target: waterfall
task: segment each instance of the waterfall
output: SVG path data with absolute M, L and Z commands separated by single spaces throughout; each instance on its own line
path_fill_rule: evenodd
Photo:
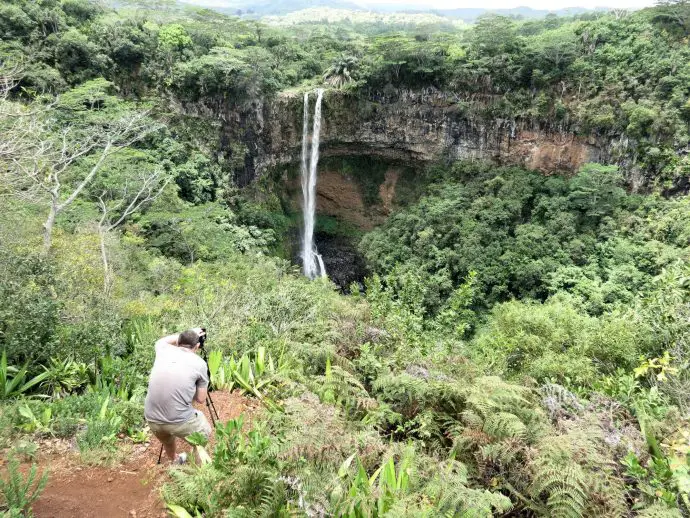
M 311 152 L 308 161 L 309 101 L 309 94 L 305 92 L 304 99 L 303 130 L 301 164 L 301 180 L 303 196 L 303 219 L 302 254 L 304 275 L 311 279 L 321 276 L 327 276 L 323 261 L 317 250 L 314 240 L 314 229 L 316 206 L 316 192 L 317 170 L 319 155 L 319 144 L 321 124 L 321 108 L 323 93 L 323 89 L 318 89 L 315 107 L 311 143 Z

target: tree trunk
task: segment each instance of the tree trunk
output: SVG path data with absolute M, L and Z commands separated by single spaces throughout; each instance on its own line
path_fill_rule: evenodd
M 99 227 L 100 246 L 104 272 L 104 294 L 108 294 L 110 290 L 111 284 L 111 278 L 109 266 L 105 241 L 106 234 L 105 230 L 101 227 Z
M 58 208 L 56 200 L 52 200 L 48 216 L 44 224 L 44 242 L 42 254 L 44 257 L 48 254 L 52 245 L 52 232 L 58 211 Z

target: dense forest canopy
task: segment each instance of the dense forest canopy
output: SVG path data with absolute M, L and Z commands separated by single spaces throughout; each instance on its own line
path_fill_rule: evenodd
M 129 3 L 117 11 L 95 4 L 77 2 L 49 3 L 12 2 L 3 4 L 1 17 L 2 51 L 6 61 L 25 64 L 19 87 L 26 97 L 60 93 L 86 81 L 105 77 L 128 99 L 141 99 L 173 96 L 181 101 L 218 100 L 242 107 L 262 96 L 271 96 L 284 89 L 318 84 L 326 71 L 335 79 L 349 62 L 347 88 L 377 90 L 432 87 L 456 93 L 458 109 L 495 119 L 530 120 L 541 126 L 620 139 L 621 152 L 657 181 L 669 181 L 687 174 L 687 161 L 675 152 L 688 146 L 688 89 L 690 85 L 687 6 L 682 2 L 630 13 L 588 13 L 570 17 L 547 16 L 543 21 L 519 20 L 493 15 L 481 19 L 469 29 L 442 17 L 365 15 L 335 16 L 330 24 L 327 10 L 317 24 L 305 11 L 303 24 L 296 13 L 285 18 L 289 25 L 238 19 L 195 7 L 166 10 Z
M 46 438 L 66 438 L 84 462 L 115 462 L 128 445 L 152 439 L 141 412 L 157 337 L 201 324 L 208 328 L 211 378 L 218 391 L 240 390 L 257 408 L 248 421 L 221 419 L 209 463 L 172 470 L 161 494 L 175 516 L 541 516 L 545 517 L 616 516 L 676 517 L 690 513 L 690 375 L 690 207 L 687 196 L 690 168 L 690 3 L 680 0 L 637 11 L 590 12 L 532 20 L 491 14 L 468 24 L 443 15 L 309 10 L 258 20 L 170 2 L 118 2 L 116 6 L 84 0 L 9 0 L 0 4 L 0 442 L 12 460 L 0 486 L 0 511 L 6 516 L 28 515 L 33 498 L 14 459 L 41 449 Z M 354 229 L 333 218 L 318 221 L 316 230 L 355 240 L 368 275 L 344 291 L 328 281 L 302 278 L 291 254 L 299 221 L 286 194 L 286 174 L 276 168 L 240 186 L 235 173 L 245 165 L 253 137 L 245 119 L 271 100 L 318 89 L 329 95 L 382 99 L 408 91 L 443 92 L 453 111 L 478 122 L 523 124 L 544 132 L 610 143 L 612 164 L 587 164 L 571 175 L 444 157 L 410 169 L 407 189 L 380 226 Z M 366 157 L 350 157 L 365 204 L 379 199 L 382 169 Z M 235 141 L 226 126 L 247 131 Z

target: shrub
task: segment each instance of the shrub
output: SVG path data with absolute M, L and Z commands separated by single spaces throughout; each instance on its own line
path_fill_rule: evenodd
M 48 472 L 44 471 L 38 479 L 36 478 L 38 473 L 38 468 L 36 464 L 33 464 L 25 478 L 20 471 L 19 462 L 16 458 L 11 458 L 8 464 L 7 479 L 0 478 L 0 493 L 3 495 L 7 512 L 10 517 L 15 516 L 33 516 L 31 509 L 31 505 L 36 501 L 47 484 L 48 476 Z
M 471 350 L 473 359 L 489 371 L 510 376 L 529 375 L 542 382 L 551 379 L 561 383 L 566 382 L 581 386 L 589 386 L 599 376 L 614 372 L 618 367 L 631 368 L 635 365 L 640 354 L 648 349 L 651 342 L 648 327 L 633 312 L 606 315 L 598 318 L 589 316 L 578 308 L 571 298 L 551 298 L 544 304 L 532 302 L 508 302 L 496 306 L 490 315 L 485 328 L 480 331 L 472 344 Z
M 0 275 L 0 348 L 7 351 L 9 364 L 22 364 L 29 361 L 39 363 L 46 362 L 58 352 L 56 332 L 60 322 L 59 315 L 61 302 L 53 296 L 51 290 L 55 280 L 54 265 L 34 254 L 13 253 L 9 248 L 0 247 L 0 258 L 1 270 L 8 273 Z

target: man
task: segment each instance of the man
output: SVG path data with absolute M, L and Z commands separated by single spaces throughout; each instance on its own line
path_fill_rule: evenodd
M 206 362 L 196 354 L 200 347 L 200 340 L 205 334 L 201 328 L 195 328 L 181 333 L 164 337 L 158 340 L 155 345 L 156 356 L 150 377 L 148 391 L 145 402 L 145 418 L 151 430 L 162 443 L 168 458 L 173 462 L 184 462 L 185 457 L 176 458 L 176 437 L 184 438 L 197 431 L 208 437 L 211 432 L 211 427 L 203 413 L 193 408 L 192 401 L 202 403 L 206 400 L 209 382 Z

